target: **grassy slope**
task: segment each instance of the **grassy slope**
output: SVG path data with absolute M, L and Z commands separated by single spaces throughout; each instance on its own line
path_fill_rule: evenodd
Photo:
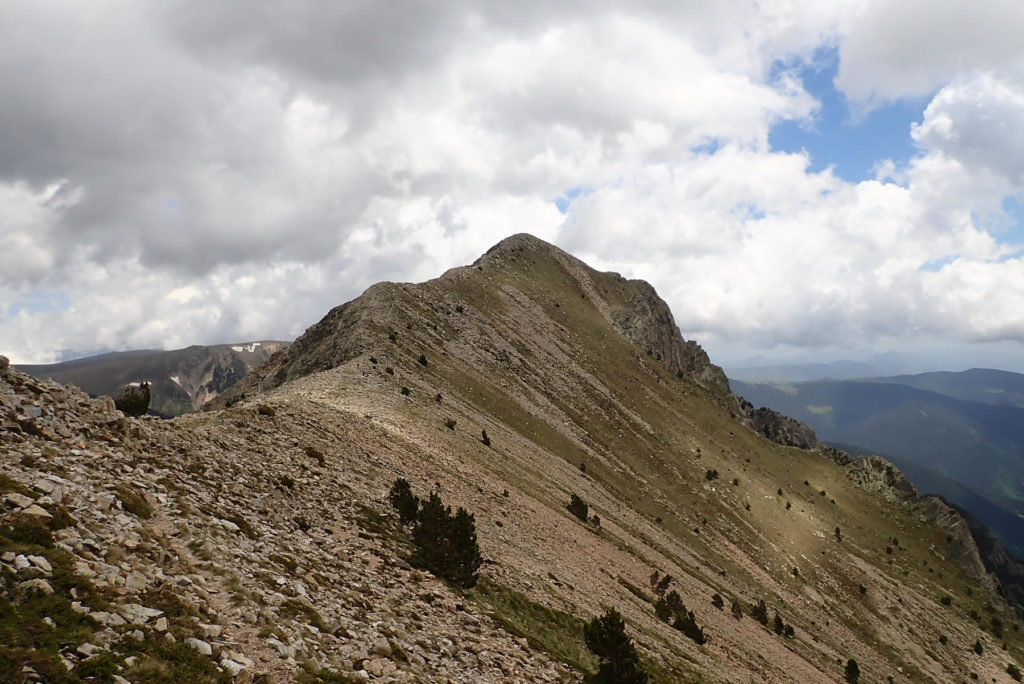
M 837 466 L 815 454 L 774 446 L 737 424 L 706 390 L 682 380 L 616 333 L 558 262 L 525 254 L 498 267 L 459 270 L 426 285 L 396 287 L 396 304 L 390 318 L 376 322 L 379 343 L 335 372 L 326 391 L 326 376 L 283 389 L 296 402 L 313 385 L 331 410 L 365 408 L 408 455 L 401 463 L 426 481 L 443 480 L 457 501 L 487 513 L 505 505 L 539 527 L 534 546 L 503 548 L 489 528 L 480 533 L 486 549 L 533 601 L 585 619 L 610 602 L 625 611 L 645 655 L 679 680 L 712 679 L 722 666 L 775 679 L 839 677 L 836 661 L 855 655 L 873 681 L 902 671 L 916 679 L 937 679 L 978 668 L 965 649 L 982 633 L 966 615 L 989 604 L 1005 612 L 998 597 L 972 583 L 941 555 L 947 532 L 921 522 L 914 513 L 856 488 Z M 713 637 L 701 648 L 655 620 L 650 605 L 627 586 L 642 587 L 654 568 L 674 575 L 684 600 Z M 747 605 L 762 597 L 796 627 L 797 638 L 785 642 L 747 619 L 737 622 L 708 605 L 714 592 Z M 520 555 L 542 543 L 570 545 L 581 534 L 590 554 L 584 560 L 559 547 L 536 550 L 559 579 L 540 587 Z M 573 524 L 563 509 L 571 490 L 582 494 L 606 523 L 598 533 Z M 610 307 L 624 305 L 632 293 L 629 282 L 610 276 L 593 276 Z M 493 504 L 502 482 L 513 490 L 512 503 Z M 486 450 L 477 440 L 481 426 L 490 433 L 495 447 Z M 1009 640 L 1009 656 L 1020 658 L 1020 644 L 1015 633 Z M 446 416 L 458 420 L 456 431 L 443 429 Z M 583 597 L 565 586 L 594 587 Z M 945 594 L 956 597 L 951 608 L 937 602 Z M 425 368 L 415 361 L 422 352 L 430 360 Z M 704 478 L 708 469 L 718 470 L 717 481 Z M 402 385 L 413 388 L 408 398 L 397 393 Z M 939 646 L 939 635 L 949 635 L 949 646 Z
M 966 401 L 901 385 L 861 382 L 822 381 L 778 388 L 772 386 L 734 383 L 736 390 L 758 405 L 767 405 L 806 422 L 825 440 L 854 444 L 917 464 L 971 488 L 1005 511 L 1024 512 L 1024 408 Z M 825 405 L 830 411 L 820 411 Z

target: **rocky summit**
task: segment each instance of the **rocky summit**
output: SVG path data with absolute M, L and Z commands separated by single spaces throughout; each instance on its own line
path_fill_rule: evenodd
M 965 519 L 936 498 L 921 499 L 890 464 L 821 448 L 803 426 L 748 406 L 730 392 L 724 376 L 697 344 L 682 339 L 667 306 L 648 284 L 594 270 L 551 245 L 521 234 L 501 242 L 476 262 L 423 284 L 381 283 L 336 309 L 217 400 L 220 408 L 167 421 L 121 416 L 110 400 L 26 375 L 0 362 L 0 682 L 579 682 L 599 666 L 584 642 L 583 625 L 609 608 L 618 610 L 651 682 L 1003 682 L 1018 678 L 1023 644 L 1017 617 L 996 577 L 986 571 Z M 398 477 L 422 500 L 432 493 L 472 514 L 483 560 L 475 586 L 459 587 L 425 570 L 387 494 Z

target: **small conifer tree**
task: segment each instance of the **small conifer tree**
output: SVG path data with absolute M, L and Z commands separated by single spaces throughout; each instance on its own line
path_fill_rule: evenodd
M 453 517 L 450 507 L 445 506 L 436 492 L 431 492 L 430 497 L 422 503 L 412 535 L 416 550 L 413 556 L 414 563 L 467 589 L 475 585 L 479 568 L 482 563 L 475 530 L 475 516 L 460 507 Z
M 419 499 L 412 492 L 410 483 L 405 478 L 397 478 L 393 484 L 388 497 L 390 503 L 396 510 L 402 523 L 408 525 L 416 521 L 419 511 Z
M 769 620 L 766 603 L 763 599 L 760 599 L 757 605 L 753 607 L 752 616 L 759 622 L 764 625 L 768 624 Z
M 150 385 L 147 381 L 137 385 L 128 384 L 124 387 L 120 396 L 115 399 L 115 407 L 127 416 L 136 417 L 143 415 L 148 411 L 151 400 L 151 394 Z
M 588 649 L 600 659 L 598 672 L 589 679 L 590 684 L 647 684 L 648 676 L 639 663 L 639 658 L 631 639 L 626 635 L 624 621 L 616 609 L 609 609 L 601 616 L 595 618 L 584 626 L 584 639 Z
M 851 658 L 847 662 L 845 669 L 845 677 L 848 684 L 858 684 L 860 675 L 859 667 L 856 660 Z
M 706 636 L 703 630 L 697 623 L 693 612 L 685 610 L 685 608 L 678 612 L 673 623 L 673 627 L 680 631 L 699 645 L 705 644 L 707 640 Z
M 570 502 L 567 506 L 567 509 L 577 518 L 585 522 L 589 516 L 589 507 L 583 500 L 583 499 L 574 493 L 572 492 Z

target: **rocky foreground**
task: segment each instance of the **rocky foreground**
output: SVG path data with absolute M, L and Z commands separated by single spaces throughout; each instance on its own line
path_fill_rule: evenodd
M 574 680 L 568 668 L 529 648 L 433 577 L 408 566 L 394 554 L 393 525 L 371 498 L 354 494 L 358 479 L 331 471 L 329 457 L 277 434 L 268 408 L 233 411 L 231 422 L 252 428 L 231 432 L 198 423 L 191 430 L 149 418 L 126 419 L 109 398 L 91 399 L 83 392 L 15 372 L 0 356 L 0 480 L 3 601 L 14 605 L 5 609 L 3 632 L 43 630 L 37 642 L 48 647 L 0 650 L 0 661 L 18 659 L 25 681 L 61 681 L 97 672 L 117 681 L 285 681 L 327 669 L 349 674 L 352 681 L 413 682 L 549 682 Z M 52 544 L 22 542 L 26 528 L 51 530 Z M 22 533 L 9 542 L 4 525 Z

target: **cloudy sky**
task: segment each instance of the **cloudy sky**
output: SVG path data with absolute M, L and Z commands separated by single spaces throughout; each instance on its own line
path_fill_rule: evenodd
M 468 262 L 508 234 L 527 231 L 555 243 L 596 266 L 649 280 L 670 303 L 681 328 L 725 362 L 756 354 L 853 356 L 870 350 L 915 353 L 954 348 L 962 365 L 1011 365 L 1024 358 L 1024 58 L 1024 2 L 915 0 L 708 2 L 693 0 L 515 2 L 179 0 L 174 2 L 5 0 L 0 8 L 0 351 L 16 362 L 46 362 L 94 351 L 295 337 L 333 307 L 381 280 L 419 281 Z

